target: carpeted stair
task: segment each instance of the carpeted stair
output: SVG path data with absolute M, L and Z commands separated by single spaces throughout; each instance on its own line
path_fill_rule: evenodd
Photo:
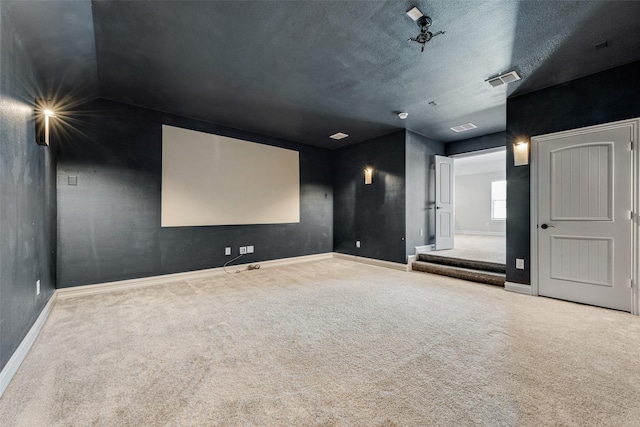
M 412 270 L 448 276 L 471 281 L 504 287 L 506 267 L 504 264 L 439 256 L 430 253 L 418 255 L 418 259 L 412 263 Z

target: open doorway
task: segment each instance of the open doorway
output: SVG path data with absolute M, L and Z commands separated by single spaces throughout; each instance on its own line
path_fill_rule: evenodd
M 433 253 L 440 256 L 499 264 L 505 264 L 506 250 L 506 149 L 499 149 L 476 152 L 454 157 L 454 171 L 455 181 L 454 188 L 455 232 L 453 249 L 443 250 Z

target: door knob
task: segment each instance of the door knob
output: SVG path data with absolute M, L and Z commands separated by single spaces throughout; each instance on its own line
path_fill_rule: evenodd
M 441 209 L 442 207 L 441 206 L 437 206 L 436 209 Z
M 543 223 L 540 227 L 545 230 L 548 228 L 553 228 L 554 226 L 552 225 L 544 224 Z

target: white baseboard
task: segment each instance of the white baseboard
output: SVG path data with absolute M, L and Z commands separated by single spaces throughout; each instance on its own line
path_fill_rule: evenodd
M 455 234 L 468 235 L 473 235 L 494 236 L 506 236 L 506 232 L 481 231 L 475 231 L 459 230 L 455 230 Z
M 505 290 L 507 291 L 528 295 L 532 295 L 532 290 L 530 285 L 521 284 L 519 283 L 509 282 L 505 282 Z
M 162 284 L 168 281 L 185 280 L 196 279 L 224 273 L 223 267 L 214 268 L 162 275 L 95 284 L 61 288 L 57 290 L 59 300 L 123 290 L 152 286 Z M 304 262 L 314 261 L 332 258 L 332 253 L 319 254 L 287 258 L 266 261 L 254 262 L 252 264 L 260 264 L 261 267 L 269 267 Z M 250 264 L 238 264 L 234 264 L 226 267 L 229 271 L 242 270 L 247 270 Z
M 417 255 L 409 255 L 408 258 L 406 266 L 406 271 L 411 271 L 412 269 L 412 263 L 417 260 Z
M 36 340 L 55 304 L 57 300 L 57 293 L 55 290 L 54 292 L 27 334 L 0 373 L 0 397 L 2 396 L 19 367 L 26 357 L 29 351 Z
M 333 253 L 333 257 L 339 259 L 347 260 L 362 263 L 372 265 L 404 271 L 407 271 L 407 264 L 393 262 L 369 258 L 346 254 L 338 253 Z
M 429 245 L 416 246 L 415 249 L 415 253 L 417 254 L 421 253 L 425 253 L 436 250 L 435 249 L 435 245 L 433 244 L 431 244 Z

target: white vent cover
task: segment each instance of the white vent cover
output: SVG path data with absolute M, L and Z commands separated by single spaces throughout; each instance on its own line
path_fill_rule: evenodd
M 456 132 L 462 132 L 477 128 L 477 126 L 471 123 L 466 123 L 468 124 L 463 124 L 458 126 L 452 127 L 450 129 Z
M 493 87 L 499 86 L 503 84 L 507 84 L 521 79 L 521 78 L 516 71 L 512 71 L 501 75 L 487 80 L 488 83 Z
M 334 139 L 335 140 L 340 140 L 344 138 L 348 137 L 348 134 L 342 133 L 341 131 L 330 136 L 330 138 Z

